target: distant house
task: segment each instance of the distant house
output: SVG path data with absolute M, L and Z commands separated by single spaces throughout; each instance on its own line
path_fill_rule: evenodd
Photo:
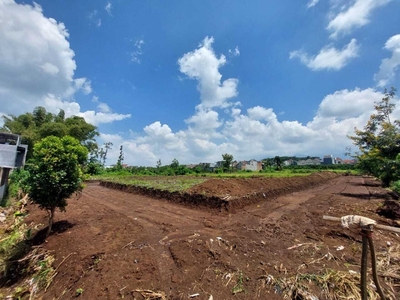
M 252 159 L 253 160 L 245 161 L 241 161 L 236 164 L 236 169 L 241 170 L 259 171 L 262 170 L 262 162 Z
M 343 160 L 341 158 L 337 157 L 335 158 L 336 164 L 343 164 Z
M 25 165 L 26 156 L 28 147 L 27 145 L 21 144 L 21 139 L 19 135 L 12 134 L 8 133 L 0 133 L 0 201 L 6 193 L 9 173 L 15 168 L 19 168 Z
M 326 165 L 336 164 L 336 159 L 331 155 L 325 155 L 323 158 L 323 164 Z

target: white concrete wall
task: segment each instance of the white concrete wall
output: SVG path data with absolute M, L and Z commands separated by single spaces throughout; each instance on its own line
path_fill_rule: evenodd
M 16 163 L 17 153 L 17 146 L 15 145 L 0 144 L 0 166 L 6 168 L 14 168 Z
M 246 170 L 257 171 L 257 161 L 249 161 L 246 165 Z

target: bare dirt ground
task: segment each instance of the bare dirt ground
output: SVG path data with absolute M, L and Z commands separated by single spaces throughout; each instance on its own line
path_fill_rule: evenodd
M 377 214 L 377 210 L 386 201 L 391 200 L 391 195 L 372 178 L 357 176 L 334 176 L 330 174 L 323 180 L 309 177 L 268 179 L 212 179 L 194 188 L 191 192 L 242 200 L 252 194 L 257 196 L 246 205 L 240 204 L 228 210 L 184 205 L 163 199 L 157 199 L 107 188 L 95 183 L 89 183 L 80 199 L 70 199 L 66 213 L 57 213 L 54 232 L 41 246 L 54 252 L 56 258 L 57 274 L 47 291 L 40 296 L 44 299 L 77 299 L 77 289 L 82 289 L 81 299 L 143 299 L 147 289 L 161 294 L 158 299 L 187 299 L 192 296 L 196 299 L 284 299 L 278 287 L 266 283 L 267 274 L 276 278 L 294 275 L 299 272 L 317 273 L 324 269 L 346 270 L 351 269 L 358 271 L 361 252 L 361 238 L 357 230 L 344 229 L 338 224 L 323 220 L 322 215 L 342 216 L 352 214 L 362 215 L 375 219 L 381 224 L 393 226 L 395 222 Z M 399 243 L 400 238 L 392 233 L 377 231 L 374 236 L 377 252 Z M 46 224 L 46 213 L 31 206 L 27 222 Z M 274 194 L 270 190 L 281 191 Z M 336 250 L 342 245 L 344 250 Z

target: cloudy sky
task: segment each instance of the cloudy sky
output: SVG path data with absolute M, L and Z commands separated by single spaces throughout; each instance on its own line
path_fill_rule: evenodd
M 68 115 L 79 115 L 98 127 L 101 134 L 98 143 L 113 142 L 114 148 L 109 157 L 109 165 L 117 161 L 119 145 L 124 145 L 125 162 L 132 165 L 155 166 L 158 159 L 167 165 L 176 157 L 182 164 L 219 161 L 224 153 L 231 153 L 236 160 L 260 159 L 280 155 L 299 155 L 322 156 L 328 154 L 344 157 L 345 147 L 352 144 L 346 136 L 354 133 L 354 127 L 362 128 L 372 113 L 374 102 L 381 100 L 384 87 L 400 87 L 400 41 L 399 0 L 326 0 L 272 1 L 212 0 L 192 1 L 170 0 L 138 1 L 118 0 L 56 1 L 52 0 L 24 1 L 0 0 L 0 114 L 22 114 L 40 105 L 53 112 L 64 109 Z M 400 106 L 395 117 L 400 117 Z

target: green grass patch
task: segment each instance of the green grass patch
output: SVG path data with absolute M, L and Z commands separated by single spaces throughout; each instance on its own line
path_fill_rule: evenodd
M 265 178 L 286 178 L 298 176 L 307 176 L 314 173 L 330 171 L 332 172 L 353 175 L 357 174 L 357 170 L 325 170 L 323 171 L 315 169 L 285 169 L 281 171 L 274 171 L 276 170 L 257 172 L 246 171 L 227 173 L 203 173 L 192 175 L 171 176 L 137 175 L 133 175 L 128 173 L 122 174 L 109 174 L 111 173 L 93 176 L 89 179 L 96 180 L 100 180 L 124 184 L 170 191 L 170 192 L 177 191 L 182 192 L 211 178 L 256 178 L 260 177 Z

